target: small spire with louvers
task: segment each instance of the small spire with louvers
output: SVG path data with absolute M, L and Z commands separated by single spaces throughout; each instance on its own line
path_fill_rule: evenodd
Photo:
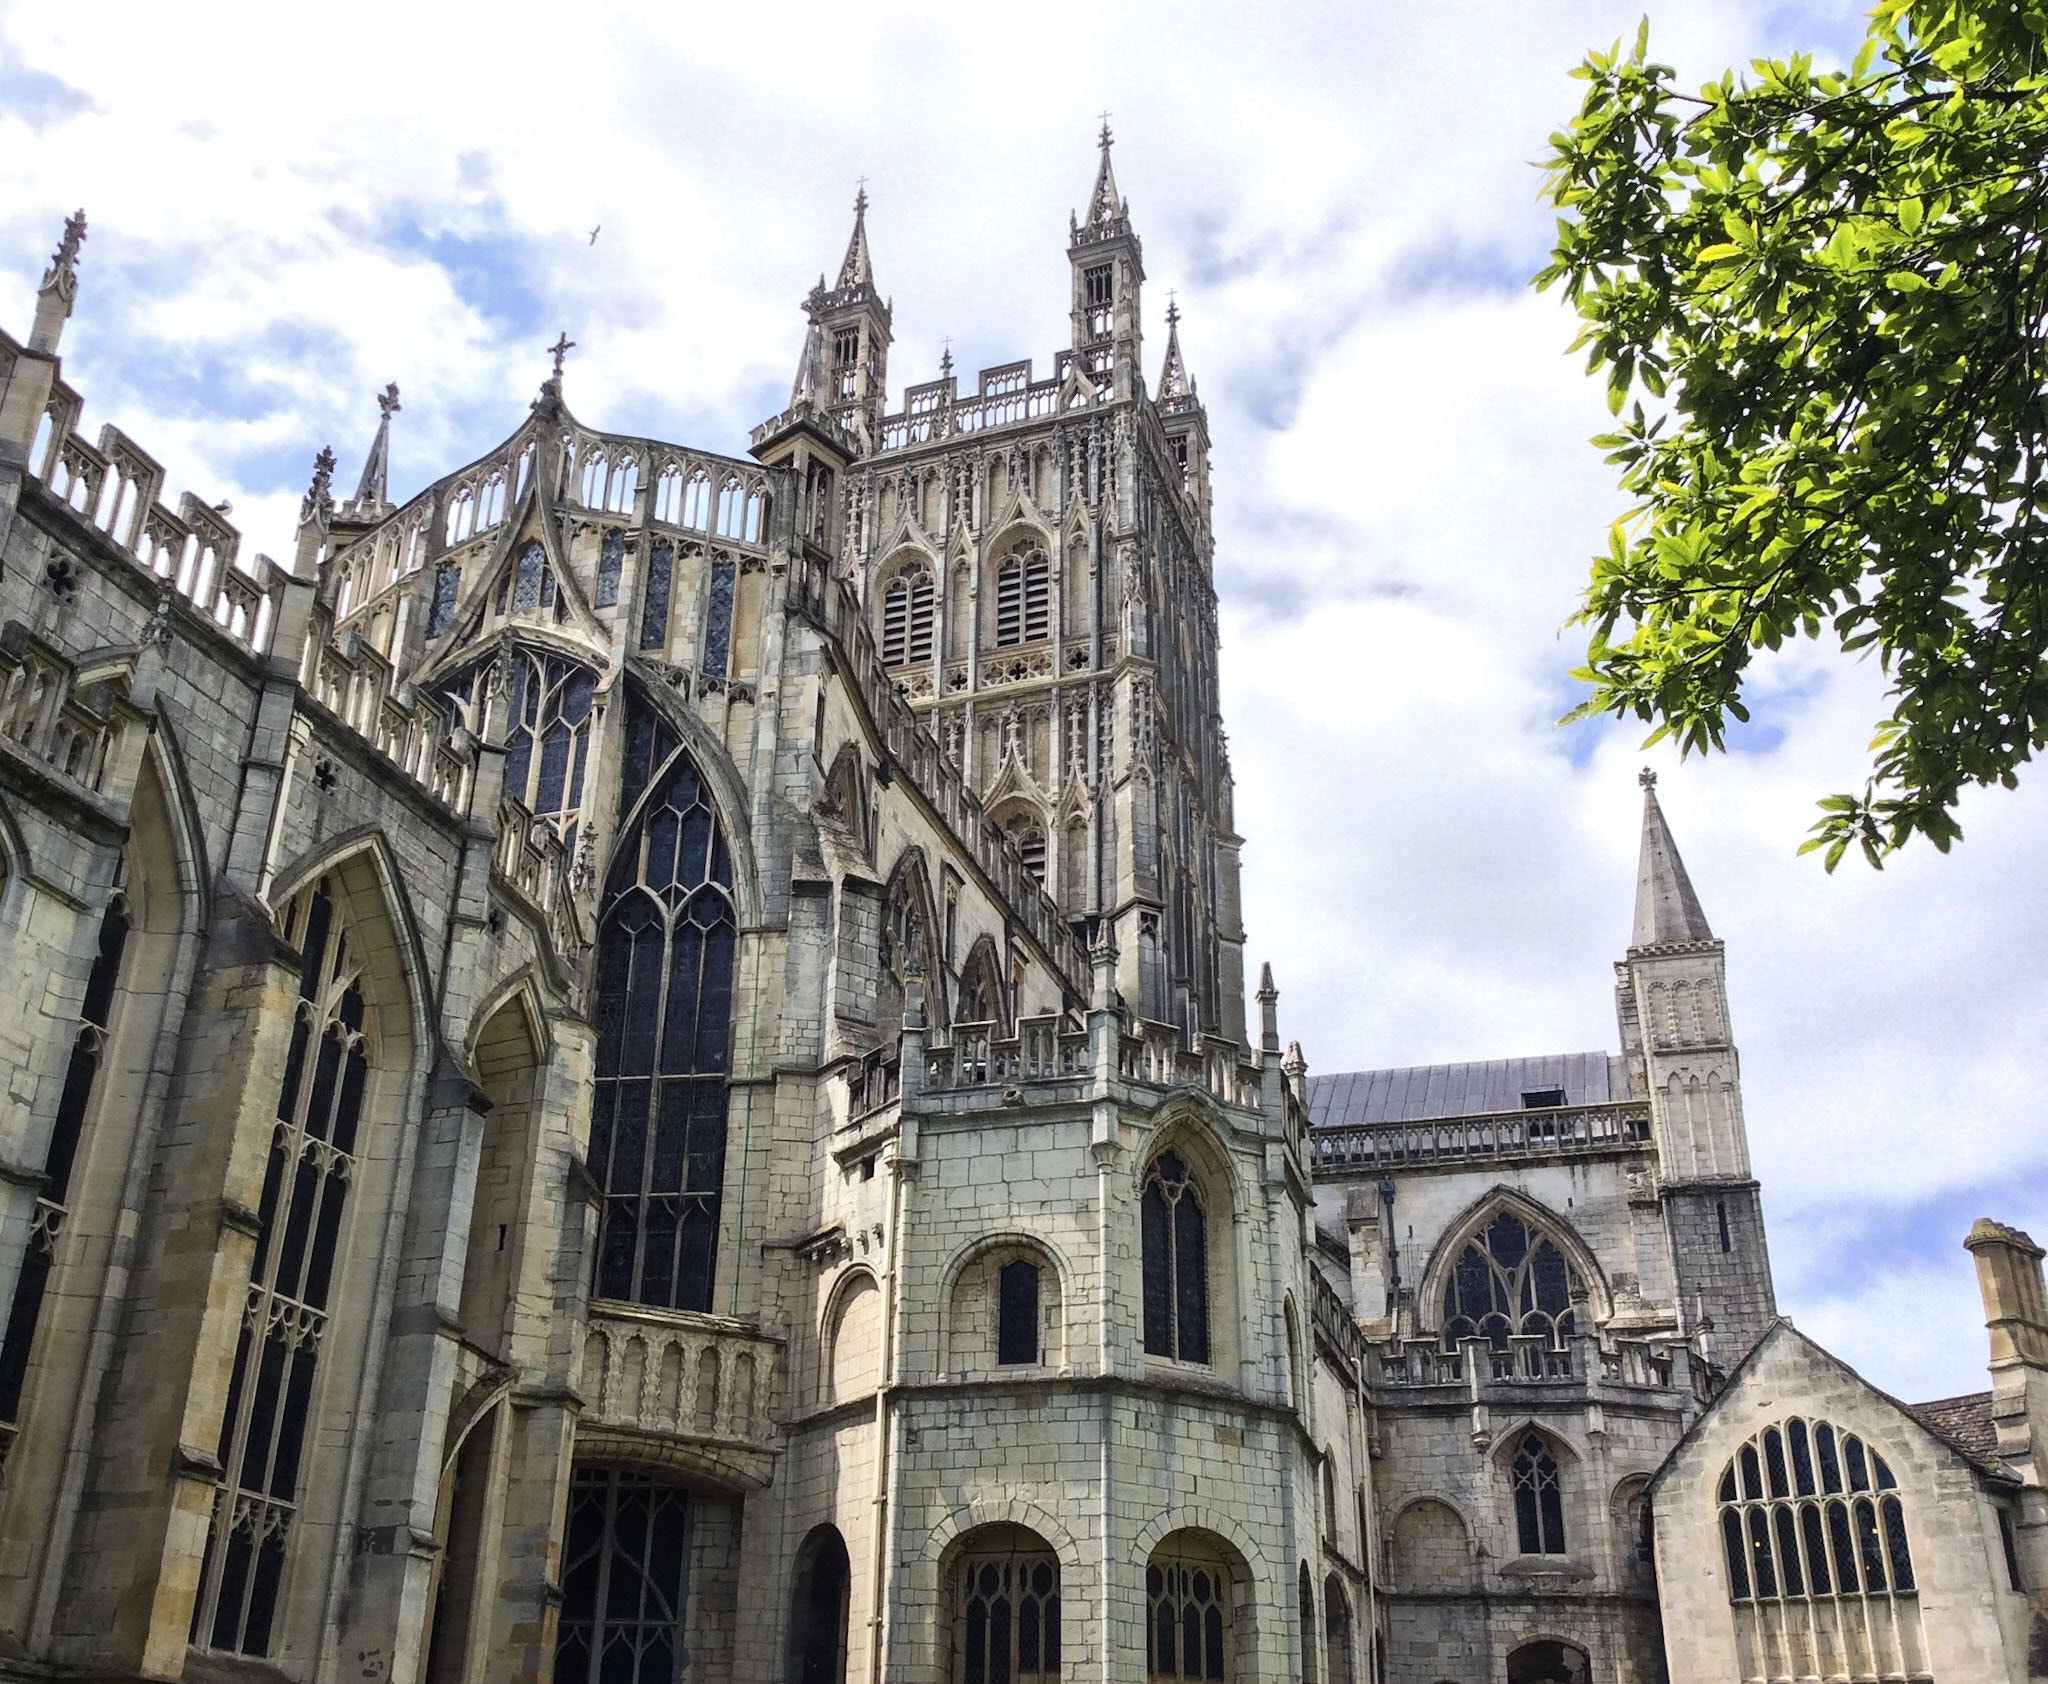
M 1644 793 L 1644 812 L 1632 949 L 1715 939 L 1685 868 L 1655 793 L 1656 773 L 1646 768 L 1638 778 Z
M 1166 319 L 1169 327 L 1169 338 L 1158 393 L 1161 399 L 1193 396 L 1195 389 L 1194 383 L 1188 376 L 1178 340 L 1178 323 L 1181 316 L 1176 299 L 1170 294 Z
M 872 266 L 865 226 L 865 213 L 868 203 L 864 177 L 855 201 L 855 221 L 847 250 L 839 273 L 836 290 L 844 291 L 851 288 L 871 285 L 873 278 Z
M 356 493 L 349 506 L 348 513 L 353 518 L 371 518 L 389 509 L 388 481 L 391 417 L 400 410 L 399 389 L 395 383 L 389 383 L 377 399 L 380 411 L 378 428 L 366 459 Z

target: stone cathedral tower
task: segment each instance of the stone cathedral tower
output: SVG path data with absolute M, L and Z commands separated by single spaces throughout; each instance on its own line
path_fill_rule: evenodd
M 0 1681 L 225 1684 L 1361 1684 L 1640 1684 L 1739 1648 L 1745 1676 L 1993 1680 L 2048 1575 L 2040 1251 L 1995 1225 L 1976 1235 L 1999 1345 L 1997 1398 L 1946 1400 L 1907 1443 L 1898 1404 L 1853 1397 L 1774 1312 L 1722 979 L 1722 955 L 1650 791 L 1634 930 L 1618 974 L 1622 1051 L 1310 1078 L 1263 971 L 1247 1026 L 1230 776 L 1218 713 L 1207 424 L 1170 309 L 1156 385 L 1144 362 L 1142 249 L 1104 135 L 1091 193 L 1068 231 L 1071 334 L 1042 380 L 1029 359 L 888 392 L 892 310 L 876 283 L 863 193 L 836 281 L 812 289 L 790 402 L 735 454 L 589 426 L 570 406 L 566 333 L 530 407 L 482 455 L 406 492 L 397 387 L 387 387 L 352 498 L 321 449 L 282 566 L 112 424 L 88 439 L 59 348 L 81 288 L 82 214 L 44 272 L 27 341 L 0 336 Z M 1772 1509 L 1812 1443 L 1838 1524 L 1862 1527 L 1852 1604 L 1784 1598 L 1808 1521 Z M 1685 1622 L 1663 1630 L 1646 1520 L 1656 1480 L 1656 1565 L 1683 1563 Z M 1758 1424 L 1788 1401 L 1856 1423 L 1848 1439 Z M 2003 1536 L 2012 1593 L 1977 1594 Z M 1979 1413 L 1999 1462 L 1964 1461 Z M 1846 1618 L 1871 1642 L 1834 1666 Z

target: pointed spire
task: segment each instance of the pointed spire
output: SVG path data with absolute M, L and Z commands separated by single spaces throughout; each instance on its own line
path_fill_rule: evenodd
M 1176 298 L 1170 293 L 1167 314 L 1169 338 L 1158 391 L 1159 399 L 1194 396 L 1194 383 L 1188 376 L 1178 340 L 1178 323 L 1181 317 Z
M 1113 137 L 1105 111 L 1099 136 L 1100 160 L 1084 228 L 1099 229 L 1122 217 L 1126 209 L 1116 187 L 1111 158 Z
M 1260 1009 L 1261 1031 L 1261 1045 L 1263 1050 L 1276 1053 L 1280 1050 L 1277 1022 L 1277 1009 L 1278 991 L 1274 983 L 1270 962 L 1261 964 L 1260 985 L 1255 995 Z
M 821 324 L 814 318 L 808 326 L 798 369 L 792 388 L 790 408 L 808 404 L 821 410 L 828 404 L 830 390 L 825 362 L 824 331 Z
M 865 227 L 865 213 L 868 203 L 864 177 L 855 201 L 855 222 L 847 250 L 839 273 L 836 290 L 843 291 L 852 287 L 872 285 L 872 267 Z
M 76 264 L 80 248 L 86 235 L 86 216 L 81 209 L 65 220 L 63 235 L 40 284 L 36 312 L 29 344 L 30 350 L 47 353 L 56 351 L 63 324 L 72 312 L 77 287 Z
M 1655 794 L 1656 773 L 1645 767 L 1638 779 L 1644 791 L 1644 812 L 1632 949 L 1664 944 L 1714 940 L 1712 933 Z
M 399 388 L 391 382 L 378 397 L 380 420 L 372 446 L 366 459 L 357 491 L 349 506 L 351 516 L 370 517 L 389 507 L 388 480 L 391 417 L 400 410 Z

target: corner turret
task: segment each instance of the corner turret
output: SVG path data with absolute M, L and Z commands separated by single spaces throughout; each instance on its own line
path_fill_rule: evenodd
M 892 308 L 876 291 L 865 219 L 868 199 L 863 185 L 856 198 L 854 226 L 835 284 L 827 288 L 823 275 L 803 305 L 810 324 L 792 398 L 793 408 L 803 394 L 851 434 L 862 454 L 875 448 L 886 401 L 887 354 L 892 340 Z
M 1112 133 L 1105 119 L 1099 138 L 1100 159 L 1086 219 L 1070 218 L 1069 256 L 1073 274 L 1073 361 L 1101 393 L 1123 399 L 1135 396 L 1142 383 L 1141 286 L 1144 278 L 1141 243 L 1132 230 L 1128 204 L 1118 192 L 1111 163 Z

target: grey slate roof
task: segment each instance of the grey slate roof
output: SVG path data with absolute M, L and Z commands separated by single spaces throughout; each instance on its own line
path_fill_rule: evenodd
M 1997 1461 L 1997 1435 L 1992 1415 L 1992 1394 L 1988 1391 L 1906 1406 L 1909 1412 L 1929 1429 L 1975 1461 Z
M 1318 1075 L 1308 1078 L 1308 1100 L 1312 1121 L 1316 1126 L 1405 1121 L 1520 1110 L 1527 1090 L 1563 1088 L 1567 1105 L 1597 1104 L 1627 1096 L 1627 1081 L 1618 1061 L 1603 1051 Z

